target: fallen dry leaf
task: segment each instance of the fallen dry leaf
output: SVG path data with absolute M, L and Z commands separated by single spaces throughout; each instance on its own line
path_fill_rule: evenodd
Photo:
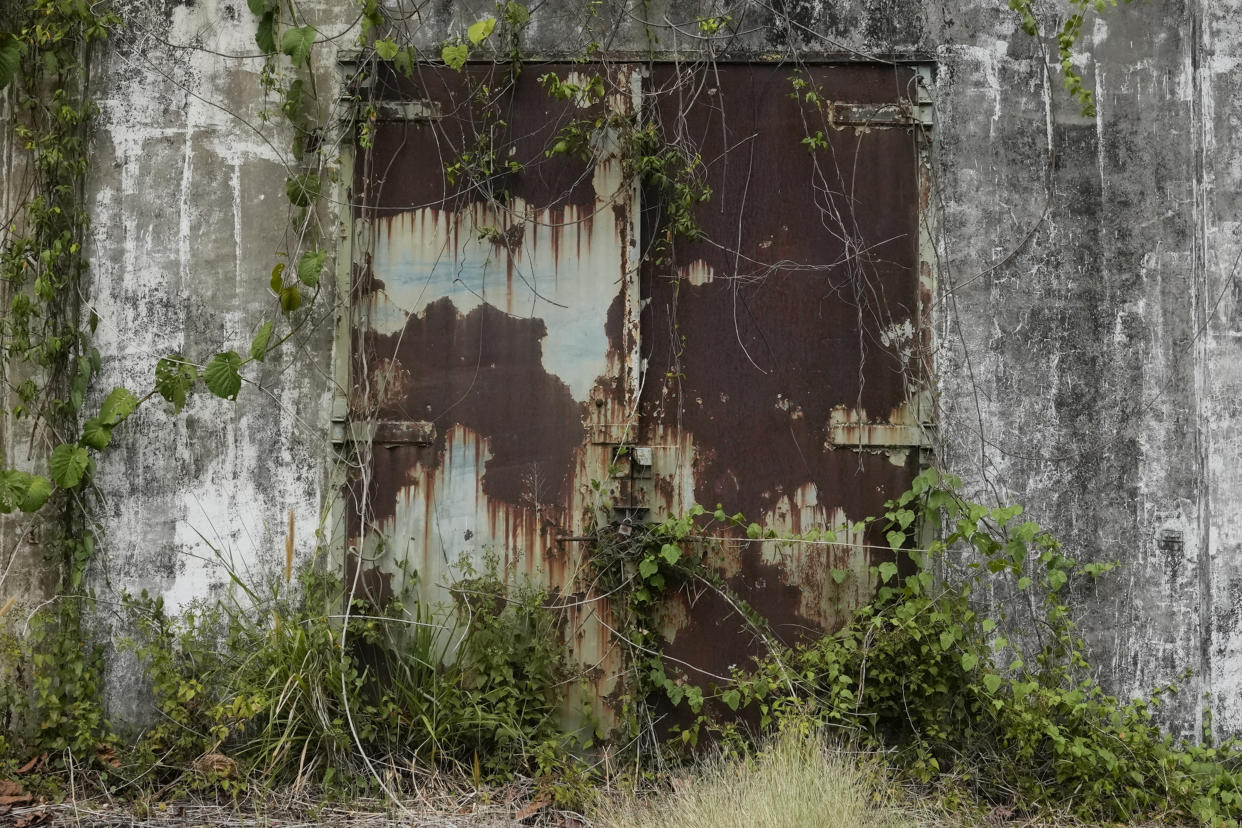
M 35 826 L 46 824 L 52 822 L 52 816 L 50 811 L 40 811 L 28 814 L 18 818 L 14 823 L 15 828 L 31 828 Z
M 104 744 L 100 744 L 96 750 L 96 757 L 102 762 L 116 768 L 121 767 L 121 762 L 115 751 L 111 746 Z
M 33 797 L 29 794 L 21 794 L 23 795 L 0 796 L 0 805 L 30 805 L 33 801 Z
M 520 821 L 528 818 L 534 815 L 547 806 L 551 800 L 550 795 L 545 792 L 540 794 L 519 811 L 516 815 L 516 819 Z
M 0 796 L 11 796 L 23 794 L 24 789 L 21 783 L 9 780 L 0 780 Z
M 208 753 L 196 760 L 193 764 L 194 769 L 200 774 L 204 776 L 214 775 L 220 778 L 231 778 L 236 774 L 237 766 L 234 760 L 220 753 Z
M 42 767 L 47 758 L 48 754 L 45 753 L 32 759 L 27 763 L 16 771 L 16 774 L 24 774 Z

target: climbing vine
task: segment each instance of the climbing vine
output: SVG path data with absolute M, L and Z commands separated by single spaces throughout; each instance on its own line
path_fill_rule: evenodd
M 1066 89 L 1079 105 L 1084 116 L 1093 118 L 1096 113 L 1095 94 L 1085 83 L 1074 62 L 1074 49 L 1082 39 L 1083 27 L 1091 13 L 1100 14 L 1117 5 L 1117 0 L 1070 0 L 1070 12 L 1056 31 L 1057 57 Z M 1040 26 L 1036 15 L 1035 0 L 1008 0 L 1009 8 L 1018 14 L 1022 30 L 1031 37 L 1040 37 Z M 1127 5 L 1134 0 L 1123 0 Z
M 94 749 L 104 728 L 99 702 L 101 669 L 99 652 L 81 644 L 84 569 L 95 548 L 78 486 L 94 469 L 88 454 L 77 443 L 79 419 L 91 380 L 100 367 L 100 355 L 90 342 L 97 319 L 82 312 L 88 272 L 84 249 L 90 224 L 83 195 L 88 164 L 88 129 L 95 110 L 90 94 L 92 49 L 119 21 L 115 15 L 74 0 L 37 0 L 31 3 L 9 4 L 0 15 L 0 90 L 6 94 L 15 161 L 5 185 L 18 200 L 14 214 L 3 217 L 0 269 L 4 307 L 0 336 L 3 361 L 0 371 L 11 405 L 6 415 L 25 426 L 29 450 L 25 457 L 0 457 L 0 513 L 35 512 L 46 506 L 56 512 L 41 540 L 59 571 L 63 599 L 33 629 L 32 676 L 23 676 L 8 664 L 0 671 L 7 718 L 19 715 L 31 697 L 42 744 L 87 754 Z M 22 469 L 31 456 L 49 457 L 48 476 Z M 112 399 L 103 417 L 121 419 L 124 402 Z M 53 484 L 64 492 L 52 500 Z

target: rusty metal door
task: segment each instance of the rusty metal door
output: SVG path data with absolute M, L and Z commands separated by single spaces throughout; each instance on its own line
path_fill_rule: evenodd
M 665 65 L 652 69 L 646 104 L 665 132 L 700 159 L 711 198 L 695 212 L 702 238 L 675 243 L 667 255 L 647 258 L 642 267 L 643 314 L 641 336 L 647 363 L 641 401 L 642 443 L 651 447 L 656 512 L 678 513 L 692 503 L 723 508 L 785 536 L 849 524 L 883 512 L 883 502 L 907 489 L 918 468 L 923 440 L 926 326 L 921 321 L 920 181 L 923 173 L 920 75 L 914 67 L 875 64 L 787 66 L 724 64 L 706 69 Z M 894 558 L 881 532 L 845 531 L 834 541 L 718 541 L 720 573 L 734 593 L 767 619 L 772 633 L 785 642 L 837 626 L 876 589 L 870 566 Z M 749 662 L 756 636 L 728 595 L 702 585 L 681 591 L 666 615 L 667 655 L 716 676 Z M 644 217 L 645 249 L 670 235 L 659 204 L 648 204 Z
M 358 502 L 348 540 L 362 561 L 365 596 L 379 605 L 413 583 L 430 606 L 447 605 L 446 585 L 487 568 L 490 556 L 501 576 L 527 575 L 563 593 L 573 592 L 578 551 L 558 538 L 581 533 L 591 507 L 591 482 L 607 479 L 615 443 L 633 442 L 637 394 L 637 191 L 603 136 L 589 165 L 572 154 L 547 155 L 561 129 L 573 121 L 632 112 L 641 86 L 638 71 L 626 65 L 609 67 L 605 98 L 557 100 L 545 91 L 538 78 L 551 73 L 570 83 L 580 80 L 572 65 L 527 65 L 516 79 L 505 66 L 419 67 L 413 79 L 379 78 L 368 147 L 356 169 L 351 422 L 371 448 L 369 462 L 355 470 L 353 488 Z M 598 662 L 609 648 L 608 633 L 592 620 L 600 608 L 582 604 L 567 615 L 580 659 Z
M 542 72 L 573 80 L 576 66 L 548 64 L 507 78 L 505 67 L 419 68 L 414 79 L 381 78 L 354 181 L 355 233 L 350 419 L 371 455 L 352 481 L 359 505 L 349 531 L 368 597 L 381 604 L 416 570 L 423 598 L 444 602 L 443 587 L 493 554 L 505 571 L 532 574 L 563 594 L 580 593 L 578 547 L 557 540 L 582 533 L 590 516 L 593 481 L 612 479 L 620 518 L 661 519 L 696 503 L 723 506 L 782 534 L 835 526 L 881 512 L 883 501 L 907 488 L 920 463 L 926 378 L 919 188 L 923 175 L 917 71 L 893 65 L 819 65 L 797 69 L 750 64 L 609 66 L 603 104 L 552 100 L 536 80 Z M 875 586 L 868 565 L 892 553 L 864 529 L 831 542 L 721 540 L 718 566 L 732 591 L 762 613 L 783 640 L 836 626 Z M 676 239 L 663 197 L 650 189 L 640 207 L 639 189 L 606 146 L 591 165 L 545 151 L 569 121 L 608 110 L 632 116 L 641 105 L 712 192 L 694 214 L 703 234 L 694 240 Z M 753 637 L 727 596 L 690 585 L 672 597 L 665 620 L 670 656 L 719 676 L 753 653 Z M 585 665 L 615 659 L 602 600 L 567 602 L 571 644 Z M 602 668 L 594 691 L 605 694 L 616 671 Z M 617 447 L 631 448 L 618 481 Z

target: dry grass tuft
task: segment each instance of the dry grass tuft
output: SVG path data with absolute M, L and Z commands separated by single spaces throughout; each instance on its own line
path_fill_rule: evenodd
M 888 803 L 877 791 L 874 780 L 882 777 L 882 769 L 856 756 L 830 748 L 819 735 L 791 729 L 753 755 L 745 758 L 714 757 L 673 782 L 674 791 L 661 795 L 614 800 L 600 809 L 599 822 L 614 828 L 654 828 L 659 825 L 689 828 L 796 828 L 813 825 L 823 828 L 908 828 L 925 823 L 913 812 Z

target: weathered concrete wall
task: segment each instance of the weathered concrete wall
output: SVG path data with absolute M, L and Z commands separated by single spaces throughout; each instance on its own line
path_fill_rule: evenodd
M 1078 601 L 1106 679 L 1122 693 L 1140 691 L 1192 667 L 1198 674 L 1179 697 L 1178 721 L 1195 727 L 1208 692 L 1218 728 L 1242 732 L 1242 475 L 1235 460 L 1242 449 L 1238 196 L 1242 181 L 1233 126 L 1242 113 L 1242 95 L 1231 81 L 1242 43 L 1230 24 L 1242 3 L 1180 0 L 1117 9 L 1086 32 L 1084 73 L 1098 91 L 1099 115 L 1083 119 L 1038 42 L 1024 35 L 1000 0 L 779 1 L 701 4 L 558 0 L 540 6 L 525 37 L 531 52 L 576 53 L 595 40 L 614 53 L 702 55 L 695 18 L 728 13 L 740 32 L 729 55 L 924 55 L 937 66 L 935 145 L 939 289 L 935 309 L 943 458 L 984 497 L 1024 502 L 1041 522 L 1058 529 L 1071 556 L 1122 561 L 1121 573 Z M 285 235 L 283 138 L 265 119 L 252 17 L 241 0 L 122 2 L 127 27 L 106 57 L 92 181 L 94 305 L 106 367 L 98 387 L 148 387 L 155 359 L 175 349 L 200 362 L 220 348 L 238 348 L 272 309 L 266 277 Z M 289 508 L 296 514 L 298 555 L 311 555 L 324 501 L 331 385 L 331 295 L 292 349 L 243 390 L 237 406 L 199 394 L 180 417 L 149 407 L 125 427 L 99 465 L 104 504 L 97 584 L 115 589 L 147 587 L 179 605 L 225 582 L 213 548 L 240 567 L 262 570 L 280 564 Z M 493 9 L 493 3 L 444 1 L 404 14 L 412 41 L 431 47 Z M 357 16 L 352 3 L 301 3 L 304 18 L 330 36 L 345 32 Z M 321 83 L 332 79 L 334 55 L 319 49 Z M 354 35 L 331 41 L 347 50 Z
M 1242 722 L 1236 683 L 1240 664 L 1227 654 L 1237 618 L 1235 512 L 1228 507 L 1240 495 L 1229 462 L 1240 446 L 1225 390 L 1237 377 L 1236 339 L 1231 335 L 1236 219 L 1213 206 L 1211 193 L 1235 187 L 1213 135 L 1228 108 L 1215 103 L 1225 92 L 1213 49 L 1228 50 L 1220 20 L 1201 20 L 1206 5 L 1173 3 L 1110 14 L 1090 31 L 1088 74 L 1096 84 L 1099 106 L 1094 122 L 1081 118 L 1054 78 L 1048 92 L 1041 62 L 1023 42 L 972 49 L 963 33 L 943 47 L 938 128 L 946 261 L 940 276 L 946 304 L 940 314 L 941 386 L 949 464 L 968 473 L 982 491 L 1025 503 L 1060 535 L 1076 558 L 1119 560 L 1123 569 L 1079 602 L 1097 661 L 1119 692 L 1139 692 L 1191 668 L 1197 673 L 1177 699 L 1175 719 L 1192 727 L 1208 693 L 1217 724 L 1235 732 Z

